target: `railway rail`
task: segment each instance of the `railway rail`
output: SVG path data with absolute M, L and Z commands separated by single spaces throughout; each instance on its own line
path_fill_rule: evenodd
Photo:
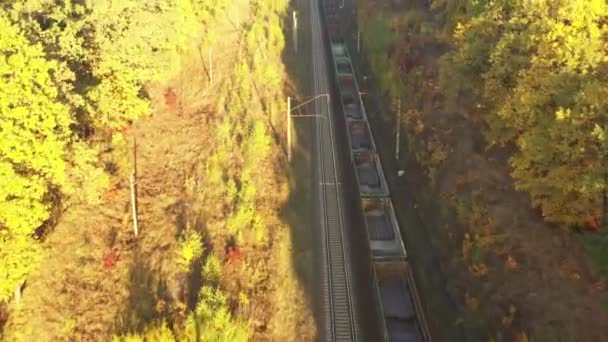
M 319 208 L 321 220 L 322 242 L 322 268 L 324 272 L 322 277 L 323 289 L 323 312 L 325 324 L 323 334 L 327 341 L 359 341 L 359 334 L 352 285 L 352 277 L 350 267 L 348 240 L 345 236 L 343 205 L 343 194 L 338 170 L 333 122 L 329 83 L 327 79 L 327 60 L 320 14 L 318 0 L 311 0 L 312 42 L 312 53 L 315 97 L 325 94 L 326 102 L 315 101 L 315 110 L 319 116 L 316 120 L 318 170 L 319 188 Z

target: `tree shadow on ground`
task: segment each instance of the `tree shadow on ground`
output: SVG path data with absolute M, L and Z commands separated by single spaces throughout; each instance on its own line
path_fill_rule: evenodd
M 0 332 L 2 332 L 6 323 L 6 322 L 8 319 L 8 309 L 6 305 L 4 304 L 0 304 Z
M 188 272 L 168 273 L 154 266 L 158 260 L 150 257 L 143 250 L 144 237 L 140 236 L 138 243 L 134 247 L 132 264 L 130 269 L 129 296 L 122 314 L 119 319 L 117 331 L 122 334 L 129 333 L 141 333 L 153 322 L 165 320 L 170 327 L 181 323 L 183 310 L 189 311 L 195 307 L 198 301 L 198 293 L 202 285 L 202 258 L 193 263 Z M 175 223 L 176 231 L 175 238 L 177 241 L 191 219 L 192 213 L 188 210 L 189 206 L 185 200 L 178 200 L 166 214 L 175 217 Z M 204 228 L 201 218 L 197 216 L 191 229 L 201 232 Z M 204 241 L 205 250 L 208 250 L 208 242 Z M 170 253 L 167 257 L 174 257 Z M 178 303 L 185 303 L 184 307 Z
M 160 272 L 154 270 L 149 266 L 138 247 L 136 248 L 130 273 L 129 290 L 129 296 L 122 314 L 119 320 L 119 327 L 118 331 L 122 334 L 127 333 L 139 333 L 143 331 L 150 322 L 163 319 L 167 320 L 171 317 L 169 312 L 170 304 L 173 300 L 166 280 L 159 276 Z
M 319 228 L 313 203 L 316 195 L 313 147 L 315 142 L 315 126 L 313 118 L 294 118 L 292 122 L 292 160 L 286 171 L 290 173 L 289 182 L 289 197 L 280 214 L 283 221 L 290 227 L 291 251 L 291 264 L 298 281 L 304 291 L 306 303 L 313 316 L 318 338 L 323 326 L 322 318 L 320 314 L 320 298 L 317 286 L 320 280 L 317 275 L 319 246 L 315 232 Z M 292 105 L 296 106 L 306 100 L 312 92 L 312 85 L 311 34 L 309 22 L 310 18 L 310 1 L 296 0 L 291 2 L 291 6 L 283 19 L 284 31 L 286 44 L 282 55 L 282 59 L 288 75 L 287 94 L 292 97 Z M 298 53 L 295 53 L 292 26 L 292 12 L 297 11 L 299 25 L 298 36 Z M 291 115 L 304 114 L 311 114 L 308 110 L 314 106 L 305 106 L 292 112 Z

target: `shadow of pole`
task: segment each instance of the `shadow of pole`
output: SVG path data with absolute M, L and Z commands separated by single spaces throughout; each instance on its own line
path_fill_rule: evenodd
M 194 262 L 188 272 L 181 271 L 177 272 L 163 271 L 161 266 L 153 264 L 158 259 L 152 258 L 149 254 L 158 252 L 156 247 L 145 246 L 145 230 L 133 247 L 133 256 L 129 278 L 129 295 L 122 313 L 117 324 L 116 332 L 121 335 L 128 333 L 140 334 L 152 324 L 163 320 L 171 327 L 180 326 L 184 323 L 180 314 L 176 315 L 176 310 L 180 311 L 180 302 L 187 311 L 194 313 L 198 300 L 198 294 L 203 282 L 202 275 L 202 257 Z M 166 210 L 168 215 L 172 215 L 170 211 L 175 210 L 176 241 L 186 228 L 188 222 L 195 221 L 193 228 L 202 233 L 204 229 L 201 219 L 188 210 L 190 206 L 182 199 Z M 196 328 L 197 338 L 199 333 L 197 324 Z M 206 240 L 204 246 L 209 247 Z
M 166 305 L 162 307 L 157 304 L 161 301 L 165 303 L 170 301 L 169 289 L 166 281 L 158 277 L 160 273 L 153 270 L 146 262 L 139 245 L 135 246 L 133 261 L 130 272 L 129 291 L 129 296 L 124 310 L 120 319 L 120 325 L 118 331 L 120 334 L 131 333 L 141 333 L 149 324 L 155 320 L 170 318 Z

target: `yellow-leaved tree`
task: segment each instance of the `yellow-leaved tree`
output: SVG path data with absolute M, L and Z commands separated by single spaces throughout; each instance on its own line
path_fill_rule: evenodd
M 51 79 L 53 72 L 57 70 L 57 64 L 46 59 L 41 46 L 36 44 L 30 44 L 16 27 L 10 24 L 5 16 L 0 15 L 0 112 L 0 302 L 8 299 L 14 289 L 22 283 L 27 275 L 36 265 L 39 255 L 39 248 L 33 232 L 49 217 L 48 193 L 53 189 L 59 189 L 67 182 L 67 150 L 71 136 L 69 126 L 72 122 L 67 107 L 58 100 L 58 93 Z
M 0 38 L 2 82 L 0 88 L 0 300 L 5 301 L 37 264 L 39 246 L 33 232 L 49 218 L 53 198 L 66 197 L 79 201 L 96 202 L 109 179 L 100 166 L 98 152 L 89 138 L 102 131 L 114 133 L 151 110 L 145 90 L 148 83 L 168 77 L 179 68 L 176 57 L 200 32 L 201 24 L 197 16 L 202 1 L 186 0 L 163 0 L 89 1 L 16 0 L 0 3 Z
M 456 80 L 466 80 L 475 99 L 477 110 L 487 126 L 486 137 L 491 144 L 515 143 L 517 150 L 510 162 L 516 187 L 530 193 L 534 205 L 540 208 L 546 220 L 571 225 L 601 220 L 602 212 L 602 197 L 606 189 L 606 128 L 608 121 L 608 57 L 608 6 L 604 0 L 569 0 L 511 1 L 502 0 L 487 3 L 482 11 L 456 29 L 457 50 L 445 57 L 443 72 L 445 85 Z

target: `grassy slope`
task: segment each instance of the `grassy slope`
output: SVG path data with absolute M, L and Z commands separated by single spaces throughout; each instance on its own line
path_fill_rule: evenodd
M 201 52 L 195 51 L 182 59 L 183 70 L 178 77 L 150 90 L 156 113 L 152 116 L 137 123 L 139 188 L 140 238 L 133 238 L 130 224 L 128 183 L 117 178 L 114 187 L 106 195 L 102 204 L 96 207 L 77 206 L 69 209 L 45 243 L 45 259 L 41 268 L 28 279 L 21 304 L 11 306 L 9 320 L 4 331 L 6 340 L 30 340 L 35 337 L 40 341 L 61 340 L 106 340 L 114 333 L 140 330 L 154 319 L 165 318 L 171 323 L 183 315 L 183 308 L 176 303 L 178 298 L 190 297 L 190 302 L 196 298 L 191 295 L 200 284 L 196 266 L 187 286 L 180 284 L 174 261 L 177 237 L 188 221 L 207 231 L 205 219 L 197 216 L 192 209 L 198 205 L 187 184 L 198 177 L 209 147 L 212 129 L 209 125 L 210 107 L 215 101 L 213 91 L 222 81 L 222 73 L 232 69 L 239 33 L 235 28 L 238 20 L 248 20 L 246 1 L 242 0 L 233 3 L 221 25 L 219 39 L 215 46 L 214 84 L 210 86 L 207 78 L 208 66 Z M 255 328 L 254 339 L 292 339 L 306 331 L 300 329 L 284 330 L 279 327 L 267 328 L 274 311 L 293 297 L 303 298 L 301 286 L 291 267 L 290 251 L 292 243 L 286 226 L 276 217 L 270 244 L 273 248 L 246 251 L 244 263 L 225 267 L 223 284 L 232 299 L 247 286 L 240 283 L 250 280 L 252 269 L 257 269 L 261 278 L 256 290 L 251 292 L 250 317 Z M 275 146 L 271 164 L 275 168 L 261 193 L 268 193 L 269 214 L 277 215 L 280 210 L 281 184 L 285 184 L 280 151 Z M 297 300 L 287 308 L 305 330 L 310 324 L 310 315 L 306 302 Z M 164 106 L 163 91 L 169 86 L 175 88 L 181 103 L 174 111 Z M 103 269 L 103 255 L 114 249 L 119 255 L 118 263 L 109 271 Z M 126 149 L 113 154 L 123 164 L 127 164 Z M 219 255 L 223 255 L 222 247 L 211 244 Z

